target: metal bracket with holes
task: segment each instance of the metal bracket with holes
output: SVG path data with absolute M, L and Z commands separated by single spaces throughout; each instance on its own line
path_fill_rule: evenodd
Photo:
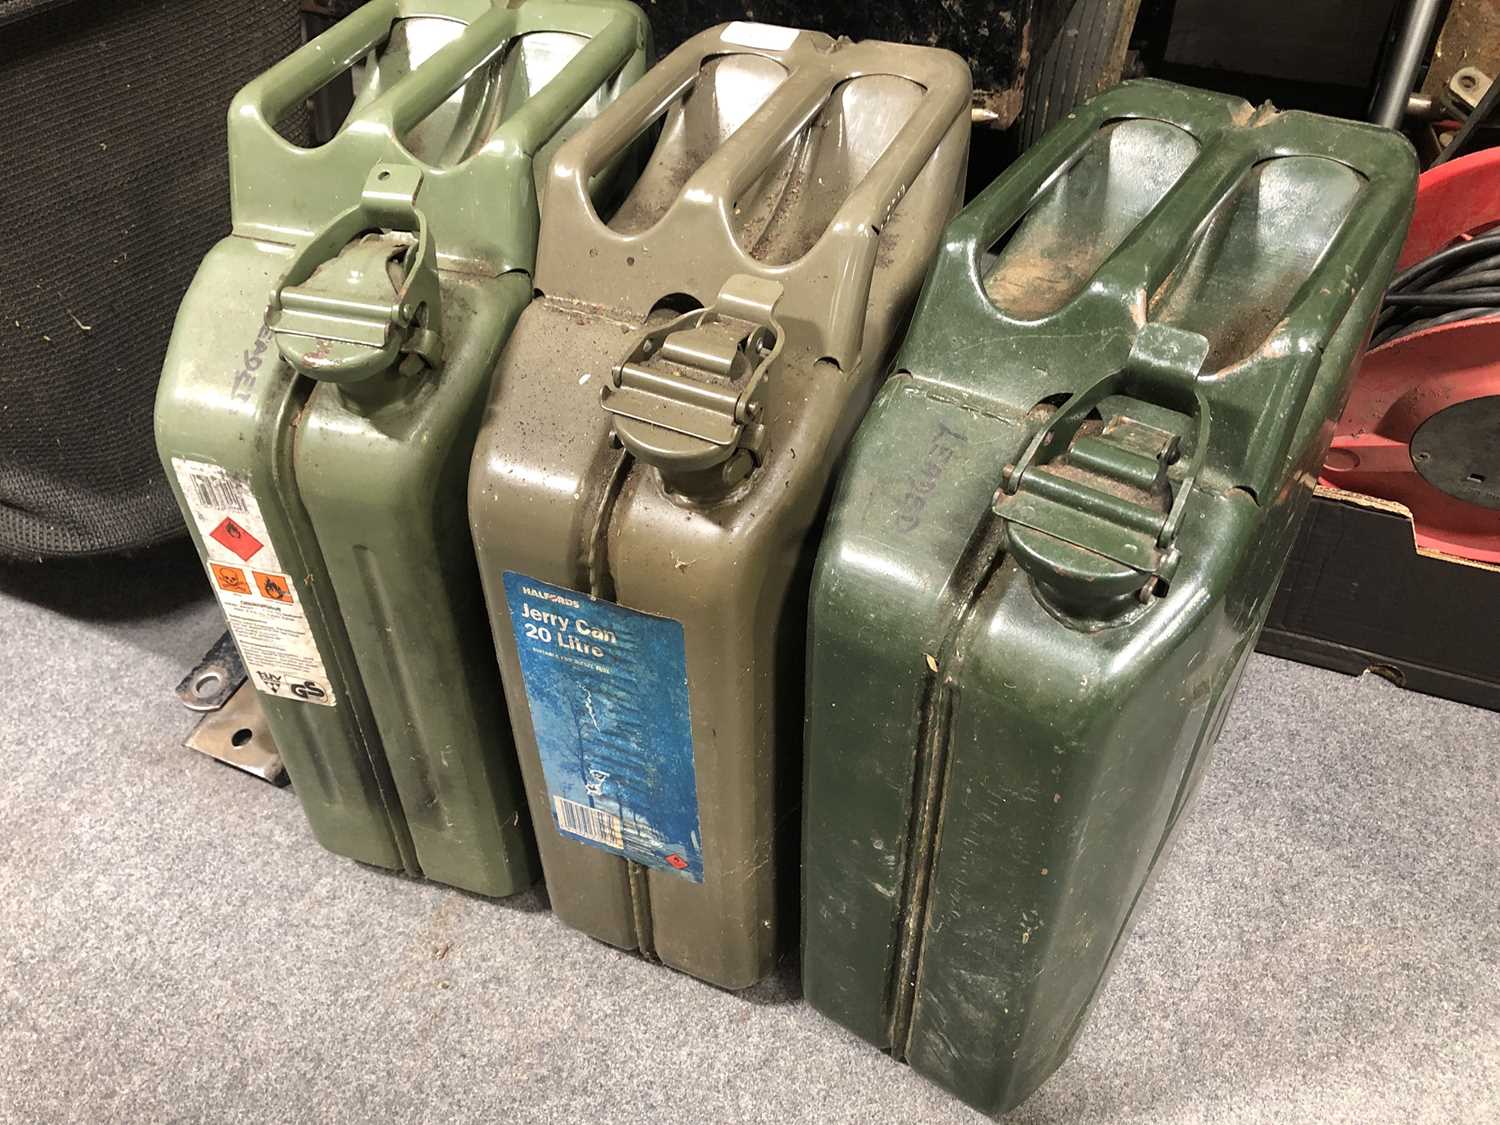
M 226 631 L 177 685 L 176 694 L 186 707 L 203 715 L 185 741 L 185 746 L 278 786 L 287 785 L 289 780 L 280 754 L 266 724 L 256 691 L 247 681 L 246 670 L 231 635 Z
M 202 712 L 216 710 L 223 706 L 246 678 L 247 673 L 231 634 L 226 630 L 203 656 L 197 665 L 186 674 L 176 687 L 175 692 L 181 702 L 190 710 Z

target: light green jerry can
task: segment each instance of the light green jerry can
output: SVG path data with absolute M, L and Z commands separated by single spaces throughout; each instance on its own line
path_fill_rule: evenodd
M 1396 133 L 1154 82 L 1128 83 L 1080 108 L 977 198 L 950 226 L 895 368 L 854 439 L 819 555 L 810 604 L 804 840 L 804 989 L 817 1008 L 990 1114 L 1018 1104 L 1064 1060 L 1199 779 L 1269 604 L 1410 217 L 1416 170 L 1412 150 Z
M 649 31 L 638 9 L 622 0 L 529 0 L 512 8 L 480 0 L 373 0 L 242 90 L 228 118 L 234 230 L 205 259 L 180 307 L 157 398 L 158 448 L 313 831 L 326 847 L 353 858 L 499 897 L 531 885 L 538 873 L 465 517 L 465 482 L 474 436 L 498 352 L 530 295 L 539 214 L 535 184 L 555 143 L 596 113 L 644 70 Z M 352 67 L 355 104 L 336 136 L 319 148 L 300 148 L 277 135 L 275 124 Z
M 536 281 L 541 296 L 524 313 L 500 361 L 469 484 L 472 526 L 552 906 L 567 924 L 727 988 L 747 987 L 770 969 L 778 949 L 795 850 L 807 580 L 833 468 L 885 369 L 944 225 L 959 206 L 966 155 L 970 93 L 967 67 L 947 52 L 736 22 L 692 37 L 559 151 L 548 186 Z M 589 188 L 598 171 L 659 120 L 654 151 L 620 207 L 599 213 Z

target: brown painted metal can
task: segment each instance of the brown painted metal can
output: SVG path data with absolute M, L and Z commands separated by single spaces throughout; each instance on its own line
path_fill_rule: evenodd
M 759 24 L 729 23 L 687 41 L 558 153 L 545 193 L 534 301 L 522 316 L 499 363 L 470 478 L 470 516 L 518 749 L 554 911 L 572 926 L 727 988 L 748 987 L 772 968 L 795 887 L 777 879 L 795 860 L 807 584 L 833 469 L 883 374 L 944 226 L 960 202 L 968 136 L 969 73 L 960 59 L 937 49 L 847 40 Z M 594 197 L 603 171 L 618 168 L 659 121 L 654 149 L 614 201 Z

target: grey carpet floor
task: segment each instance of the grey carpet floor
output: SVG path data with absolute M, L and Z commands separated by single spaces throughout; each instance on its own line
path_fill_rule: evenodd
M 730 995 L 613 951 L 559 925 L 539 892 L 499 904 L 362 868 L 319 850 L 304 827 L 294 796 L 179 748 L 191 723 L 170 688 L 221 629 L 192 558 L 169 549 L 129 562 L 0 569 L 0 1118 L 10 1121 L 151 1121 L 956 1122 L 984 1120 L 801 1004 L 793 967 L 747 995 Z M 1500 716 L 1403 692 L 1369 675 L 1357 680 L 1256 656 L 1230 718 L 1200 800 L 1073 1057 L 1012 1119 L 1019 1122 L 1500 1121 Z

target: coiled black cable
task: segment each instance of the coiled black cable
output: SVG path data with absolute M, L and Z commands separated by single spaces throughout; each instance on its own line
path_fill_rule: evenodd
M 1477 317 L 1500 315 L 1500 233 L 1492 233 L 1449 245 L 1403 271 L 1390 284 L 1370 342 L 1373 348 L 1420 330 Z

